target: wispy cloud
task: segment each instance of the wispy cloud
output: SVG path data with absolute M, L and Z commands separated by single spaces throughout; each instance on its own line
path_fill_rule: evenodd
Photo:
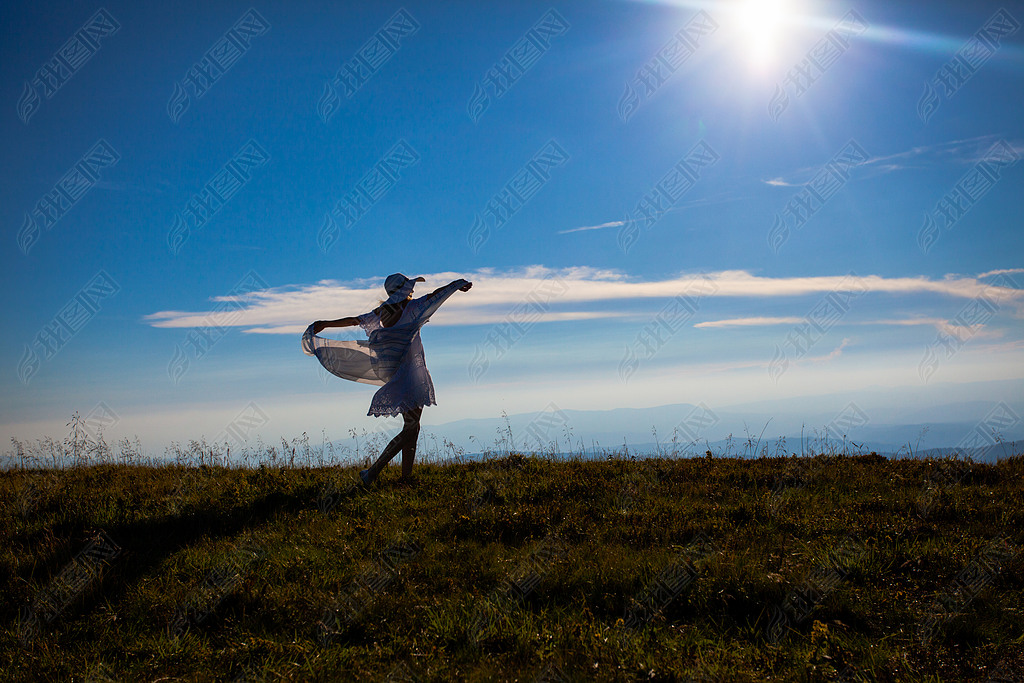
M 572 305 L 606 301 L 619 310 L 622 302 L 633 304 L 642 300 L 668 299 L 688 292 L 696 275 L 686 274 L 663 280 L 639 281 L 620 271 L 588 267 L 552 268 L 539 265 L 501 272 L 488 268 L 469 273 L 444 272 L 424 275 L 428 282 L 416 288 L 417 297 L 462 276 L 474 282 L 474 289 L 466 295 L 456 294 L 432 319 L 432 325 L 469 325 L 490 324 L 503 320 L 514 307 L 528 302 L 541 291 L 557 291 L 546 299 L 549 305 L 541 320 L 549 322 L 598 318 L 621 318 L 634 314 L 613 310 L 568 310 Z M 356 315 L 372 309 L 384 298 L 383 276 L 347 282 L 325 280 L 314 284 L 273 287 L 237 297 L 219 296 L 210 300 L 219 305 L 198 311 L 163 310 L 143 317 L 143 321 L 155 327 L 174 328 L 220 325 L 241 327 L 253 333 L 291 334 L 306 327 L 310 321 Z M 806 277 L 763 277 L 739 270 L 703 274 L 715 287 L 706 287 L 702 296 L 765 299 L 823 294 L 852 286 L 847 274 Z M 974 277 L 952 275 L 942 279 L 866 275 L 856 280 L 858 291 L 896 295 L 935 294 L 967 300 L 985 294 L 1015 303 L 1024 302 L 1024 290 L 993 286 Z M 729 327 L 730 321 L 713 321 L 705 327 Z M 756 318 L 746 318 L 744 323 L 730 322 L 734 325 L 754 325 Z M 763 324 L 777 324 L 769 317 Z M 225 301 L 235 305 L 224 308 Z
M 905 151 L 869 159 L 864 165 L 892 165 L 896 171 L 906 168 L 919 168 L 941 164 L 973 164 L 985 159 L 988 152 L 1001 136 L 991 134 L 931 145 L 917 146 Z M 1024 153 L 1024 142 L 1019 141 L 1007 141 L 1011 148 L 1018 154 Z
M 956 140 L 930 145 L 915 146 L 907 150 L 886 155 L 873 157 L 858 165 L 862 172 L 867 171 L 867 175 L 872 176 L 902 170 L 928 168 L 939 166 L 973 164 L 984 159 L 987 153 L 1000 137 L 996 135 L 984 135 L 960 140 Z M 763 184 L 780 187 L 803 187 L 820 171 L 820 166 L 800 168 L 787 175 L 761 180 Z M 1024 155 L 1024 141 L 1007 141 L 1018 155 Z
M 716 328 L 742 326 L 764 326 L 786 324 L 797 324 L 804 321 L 804 318 L 798 317 L 744 317 L 701 322 L 694 325 L 695 328 Z
M 806 185 L 806 182 L 786 182 L 783 178 L 779 177 L 774 179 L 763 180 L 764 183 L 772 186 L 787 187 L 800 187 Z
M 982 279 L 999 275 L 1011 275 L 1024 273 L 1024 268 L 1013 268 L 1009 269 L 1003 269 L 988 271 L 977 276 L 980 279 Z
M 941 318 L 933 318 L 915 317 L 917 318 L 895 319 L 885 319 L 861 321 L 857 324 L 868 325 L 882 325 L 905 326 L 921 326 L 921 325 L 938 327 L 947 323 L 947 319 Z
M 732 360 L 698 363 L 686 363 L 685 370 L 695 375 L 712 375 L 756 368 L 769 368 L 770 358 L 753 360 Z M 790 359 L 791 364 L 818 363 L 825 362 L 840 357 L 844 349 L 852 343 L 845 337 L 838 346 L 827 354 L 816 356 L 809 356 L 798 359 Z
M 827 354 L 821 356 L 807 357 L 799 360 L 806 362 L 825 362 L 833 360 L 841 356 L 844 349 L 850 344 L 850 340 L 847 338 L 843 338 L 841 342 L 837 347 Z
M 620 227 L 627 224 L 630 221 L 612 221 L 596 225 L 579 227 L 558 231 L 558 234 L 565 234 L 582 231 L 595 230 L 612 227 Z
M 981 323 L 970 325 L 959 325 L 948 321 L 936 326 L 940 331 L 949 336 L 958 339 L 991 338 L 999 339 L 1003 337 L 1003 331 L 989 327 Z
M 846 320 L 843 324 L 869 326 L 929 326 L 945 333 L 959 338 L 980 336 L 993 337 L 1002 336 L 1002 331 L 989 329 L 984 329 L 984 325 L 979 324 L 971 326 L 957 325 L 945 318 L 931 317 L 916 317 L 918 318 L 894 319 L 854 320 Z M 807 318 L 801 317 L 740 317 L 701 322 L 692 326 L 696 328 L 716 328 L 756 326 L 789 325 L 805 322 Z
M 711 196 L 684 202 L 676 206 L 671 207 L 665 210 L 662 215 L 690 208 L 726 203 L 736 201 L 741 198 L 730 192 L 723 192 Z M 605 222 L 601 224 L 577 227 L 558 231 L 556 234 L 566 234 L 575 232 L 595 230 L 610 228 L 621 227 L 628 224 L 639 222 L 639 219 L 623 220 Z
M 531 313 L 530 318 L 531 322 L 559 322 L 619 318 L 636 317 L 636 313 L 616 311 L 569 311 L 560 312 Z M 508 322 L 509 318 L 507 313 L 483 312 L 472 318 L 460 317 L 448 322 L 447 325 L 482 325 Z M 298 324 L 248 328 L 245 332 L 260 334 L 296 334 L 301 335 L 311 321 Z

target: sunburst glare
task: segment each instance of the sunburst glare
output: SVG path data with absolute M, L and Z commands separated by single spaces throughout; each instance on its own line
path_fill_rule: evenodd
M 741 42 L 745 60 L 756 72 L 767 73 L 777 64 L 779 51 L 787 28 L 793 21 L 795 15 L 793 3 L 788 0 L 741 0 L 735 7 L 734 12 L 737 35 L 737 40 Z

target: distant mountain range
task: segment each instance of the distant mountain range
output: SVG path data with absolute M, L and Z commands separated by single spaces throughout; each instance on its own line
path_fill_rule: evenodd
M 1022 411 L 1005 403 L 976 401 L 931 411 L 949 421 L 890 423 L 877 422 L 852 403 L 835 412 L 812 415 L 805 419 L 754 412 L 716 411 L 706 406 L 682 403 L 641 409 L 626 408 L 596 411 L 562 410 L 510 415 L 505 418 L 469 419 L 422 427 L 421 439 L 435 439 L 440 444 L 446 440 L 471 453 L 510 450 L 567 453 L 616 452 L 643 455 L 674 452 L 678 455 L 703 455 L 709 449 L 715 456 L 750 457 L 839 452 L 856 453 L 873 451 L 887 456 L 910 457 L 942 456 L 960 451 L 982 462 L 1024 453 L 1024 424 L 1019 416 Z
M 876 390 L 855 396 L 862 405 L 872 406 L 870 415 L 845 395 L 782 400 L 717 409 L 701 404 L 682 403 L 645 408 L 621 408 L 609 410 L 560 410 L 552 404 L 546 411 L 489 418 L 475 418 L 422 426 L 418 449 L 420 460 L 446 459 L 456 455 L 469 459 L 512 452 L 570 454 L 588 458 L 611 455 L 650 455 L 703 456 L 709 449 L 715 457 L 748 457 L 877 452 L 888 457 L 942 457 L 957 453 L 988 462 L 1024 453 L 1024 404 L 1016 381 L 994 393 L 1004 400 L 974 401 L 942 405 L 922 405 L 913 394 Z M 386 423 L 387 429 L 333 441 L 336 456 L 346 460 L 378 453 L 402 425 L 396 418 Z M 0 455 L 0 469 L 16 464 L 6 455 Z

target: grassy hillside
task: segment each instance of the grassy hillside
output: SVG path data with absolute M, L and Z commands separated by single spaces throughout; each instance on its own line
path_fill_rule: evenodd
M 0 472 L 0 667 L 2 680 L 234 681 L 327 680 L 812 680 L 1013 680 L 1024 668 L 1024 515 L 1021 456 L 994 465 L 857 456 L 744 460 L 715 458 L 565 462 L 514 455 L 489 462 L 417 465 L 417 484 L 399 487 L 393 467 L 371 488 L 354 485 L 357 467 L 216 467 L 107 465 Z

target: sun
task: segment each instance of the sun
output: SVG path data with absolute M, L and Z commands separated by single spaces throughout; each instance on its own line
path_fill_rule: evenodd
M 778 57 L 786 27 L 792 22 L 794 11 L 792 3 L 787 0 L 740 0 L 734 8 L 736 25 L 738 30 L 737 38 L 741 43 L 740 49 L 749 65 L 757 72 L 767 72 L 777 65 Z

